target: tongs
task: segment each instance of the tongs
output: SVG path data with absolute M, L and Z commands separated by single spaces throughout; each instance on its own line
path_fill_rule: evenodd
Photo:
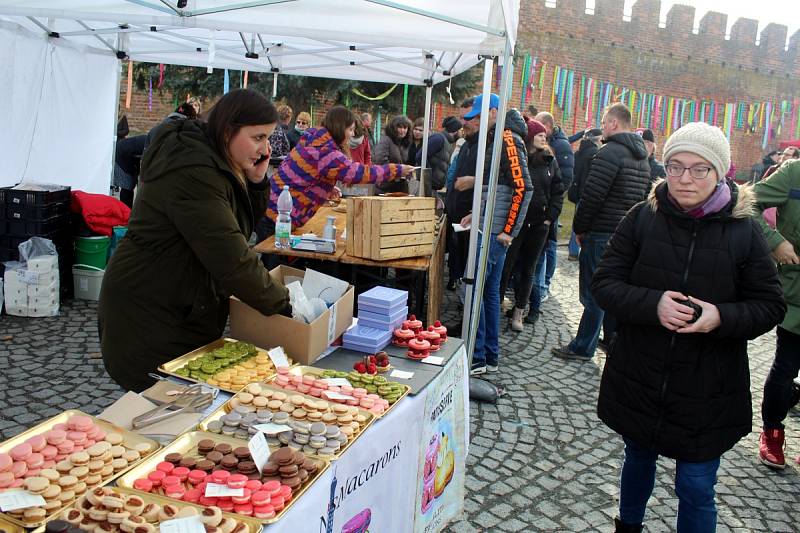
M 174 397 L 173 401 L 166 403 L 132 419 L 132 428 L 139 429 L 157 423 L 181 413 L 198 413 L 213 403 L 215 393 L 208 391 L 208 387 L 196 383 Z

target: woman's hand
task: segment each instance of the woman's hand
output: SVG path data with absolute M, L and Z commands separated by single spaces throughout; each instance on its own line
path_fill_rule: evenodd
M 661 325 L 671 331 L 677 331 L 689 325 L 688 323 L 694 316 L 692 308 L 678 302 L 682 300 L 687 300 L 686 296 L 679 292 L 673 291 L 665 291 L 659 301 L 657 308 L 657 314 Z
M 400 175 L 404 177 L 406 177 L 414 173 L 415 168 L 414 166 L 406 165 L 400 165 L 401 167 Z
M 785 240 L 775 248 L 772 253 L 774 258 L 778 264 L 800 264 L 800 259 L 797 255 L 792 244 L 788 241 Z
M 702 308 L 702 313 L 695 323 L 688 325 L 677 330 L 678 333 L 706 333 L 712 331 L 721 325 L 721 321 L 719 312 L 716 306 L 710 303 L 692 297 L 691 301 Z
M 264 180 L 268 169 L 272 149 L 267 140 L 266 147 L 266 151 L 261 162 L 255 165 L 249 170 L 245 172 L 247 180 L 255 184 L 259 184 Z

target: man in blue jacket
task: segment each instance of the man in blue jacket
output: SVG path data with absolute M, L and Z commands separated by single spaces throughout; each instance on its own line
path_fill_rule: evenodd
M 504 131 L 500 132 L 503 141 L 493 217 L 490 222 L 490 235 L 482 303 L 479 310 L 480 318 L 473 353 L 471 376 L 498 370 L 499 360 L 500 299 L 499 288 L 507 250 L 523 226 L 533 189 L 529 173 L 524 139 L 527 134 L 527 125 L 521 114 L 515 109 L 507 111 Z M 493 93 L 490 97 L 487 144 L 483 181 L 481 210 L 485 215 L 491 164 L 491 157 L 496 130 L 499 98 Z M 470 121 L 477 125 L 480 120 L 483 95 L 478 95 L 475 99 L 471 110 L 463 116 L 465 122 Z M 470 213 L 461 220 L 462 227 L 470 225 L 472 217 Z

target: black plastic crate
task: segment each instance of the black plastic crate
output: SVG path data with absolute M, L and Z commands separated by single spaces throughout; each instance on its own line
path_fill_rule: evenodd
M 44 206 L 51 204 L 69 202 L 71 195 L 71 188 L 67 186 L 59 189 L 42 191 L 37 191 L 15 190 L 10 187 L 0 188 L 0 203 L 9 206 L 29 206 L 33 207 Z
M 70 226 L 70 216 L 68 214 L 37 221 L 13 220 L 7 219 L 7 234 L 15 236 L 29 236 L 42 235 L 60 231 L 67 230 Z
M 5 210 L 5 218 L 12 220 L 29 222 L 46 220 L 58 216 L 62 216 L 69 213 L 69 202 L 62 202 L 39 206 L 35 206 L 9 205 Z

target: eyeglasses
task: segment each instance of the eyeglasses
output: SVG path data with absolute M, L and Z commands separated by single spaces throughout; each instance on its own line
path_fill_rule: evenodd
M 684 172 L 688 170 L 691 177 L 695 179 L 706 179 L 713 168 L 705 166 L 701 166 L 685 167 L 681 165 L 673 163 L 668 163 L 665 168 L 666 172 L 669 177 L 679 177 L 683 176 Z
M 296 124 L 301 125 L 306 125 L 310 124 L 306 121 L 298 120 L 297 119 Z

